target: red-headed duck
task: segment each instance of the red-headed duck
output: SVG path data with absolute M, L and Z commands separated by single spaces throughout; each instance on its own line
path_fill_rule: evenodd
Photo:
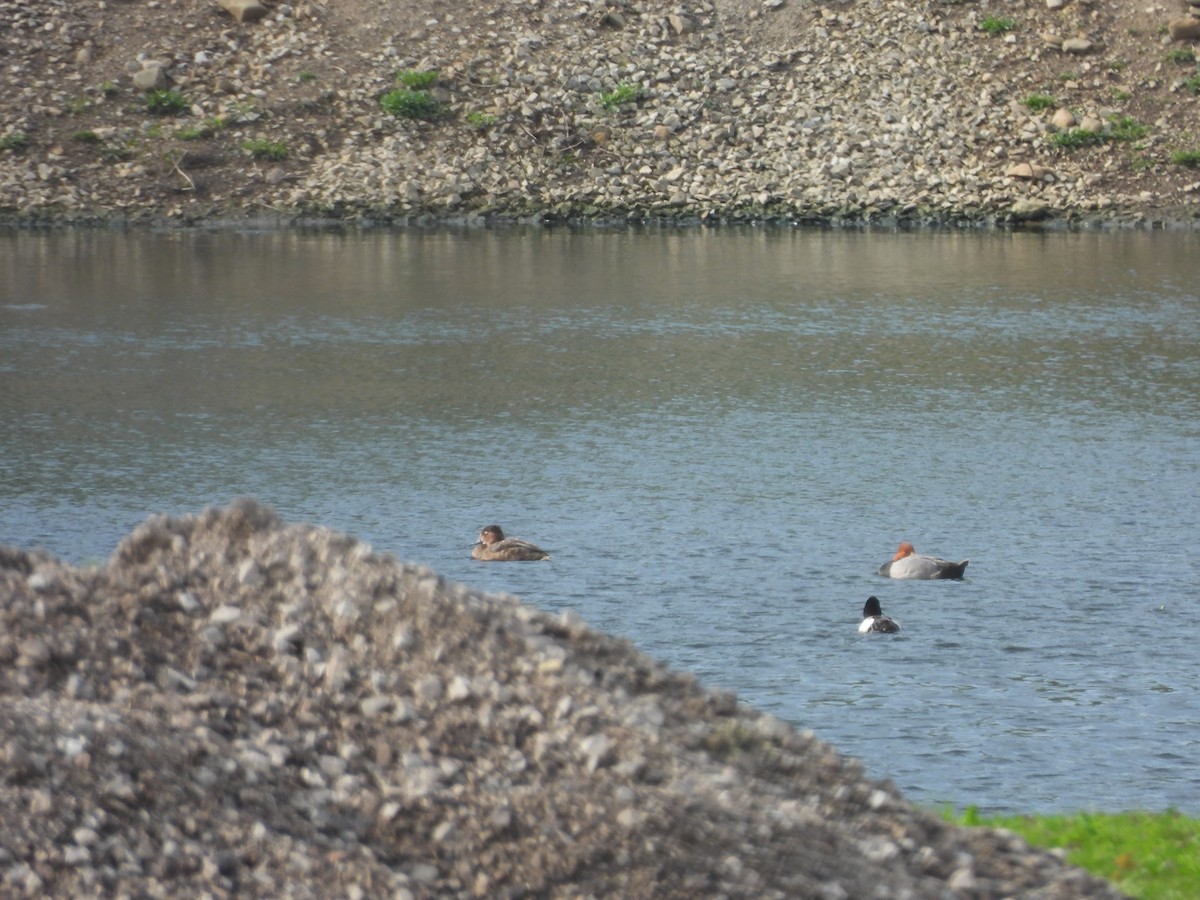
M 500 525 L 489 525 L 482 529 L 479 542 L 474 545 L 471 556 L 475 559 L 486 561 L 526 561 L 550 559 L 550 554 L 530 542 L 517 538 L 505 538 Z
M 885 563 L 879 569 L 879 575 L 899 579 L 962 579 L 969 560 L 954 562 L 935 557 L 917 554 L 912 544 L 908 542 L 902 542 L 892 560 Z
M 859 633 L 895 633 L 900 631 L 900 624 L 895 620 L 882 614 L 881 606 L 877 597 L 871 595 L 866 602 L 863 609 L 863 619 L 858 628 Z

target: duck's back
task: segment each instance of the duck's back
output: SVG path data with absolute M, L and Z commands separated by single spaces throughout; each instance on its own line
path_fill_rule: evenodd
M 472 549 L 472 558 L 488 561 L 533 561 L 550 559 L 550 554 L 530 542 L 517 538 L 507 538 L 488 545 L 481 544 Z

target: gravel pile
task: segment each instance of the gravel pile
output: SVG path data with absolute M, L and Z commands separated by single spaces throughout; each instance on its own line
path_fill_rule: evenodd
M 1110 7 L 1084 0 L 1006 4 L 1001 15 L 975 4 L 885 0 L 822 4 L 751 0 L 681 4 L 664 0 L 538 0 L 431 7 L 410 0 L 268 3 L 243 22 L 209 0 L 77 3 L 66 0 L 0 0 L 0 18 L 14 25 L 0 77 L 0 213 L 18 221 L 160 220 L 182 222 L 251 215 L 386 222 L 602 220 L 999 223 L 1033 220 L 1193 223 L 1200 182 L 1193 169 L 1170 163 L 1173 152 L 1192 149 L 1200 122 L 1184 46 L 1166 35 L 1167 9 Z M 392 116 L 379 103 L 401 73 L 437 72 L 427 90 L 438 112 L 430 120 Z M 177 91 L 182 106 L 152 114 L 145 100 L 153 90 Z M 1064 151 L 1052 137 L 1073 131 L 1080 148 Z
M 152 517 L 121 543 L 105 568 L 74 569 L 38 552 L 0 549 L 0 893 L 6 897 L 698 897 L 1118 897 L 1111 887 L 1006 833 L 952 827 L 908 804 L 889 783 L 870 781 L 826 744 L 640 655 L 629 643 L 593 631 L 572 616 L 550 617 L 507 597 L 481 595 L 324 528 L 287 526 L 260 505 L 247 501 L 187 518 Z

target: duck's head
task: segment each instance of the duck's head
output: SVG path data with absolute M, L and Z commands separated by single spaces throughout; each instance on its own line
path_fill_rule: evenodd
M 870 596 L 866 602 L 863 609 L 863 618 L 865 619 L 882 615 L 881 604 L 876 596 Z
M 480 533 L 480 542 L 485 545 L 489 545 L 504 540 L 504 535 L 500 525 L 492 524 L 484 527 Z
M 897 552 L 893 558 L 893 561 L 899 560 L 911 555 L 915 554 L 915 547 L 909 542 L 905 541 L 900 543 Z

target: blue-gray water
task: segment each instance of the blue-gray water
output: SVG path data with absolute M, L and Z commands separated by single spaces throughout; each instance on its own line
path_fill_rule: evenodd
M 820 735 L 922 804 L 976 805 L 984 811 L 1175 808 L 1200 815 L 1200 656 L 1195 646 L 1200 510 L 1200 245 L 1191 234 L 874 234 L 779 230 L 573 232 L 519 230 L 375 234 L 17 232 L 0 235 L 0 543 L 44 547 L 74 562 L 100 561 L 147 514 L 192 512 L 248 494 L 274 506 L 285 519 L 330 525 L 477 588 L 515 594 L 551 612 L 567 608 L 675 666 Z M 874 575 L 902 538 L 926 552 L 971 560 L 965 582 L 899 583 Z M 550 564 L 482 564 L 468 558 L 478 528 L 493 521 L 554 551 Z M 896 638 L 857 635 L 860 607 L 872 592 L 904 627 Z

